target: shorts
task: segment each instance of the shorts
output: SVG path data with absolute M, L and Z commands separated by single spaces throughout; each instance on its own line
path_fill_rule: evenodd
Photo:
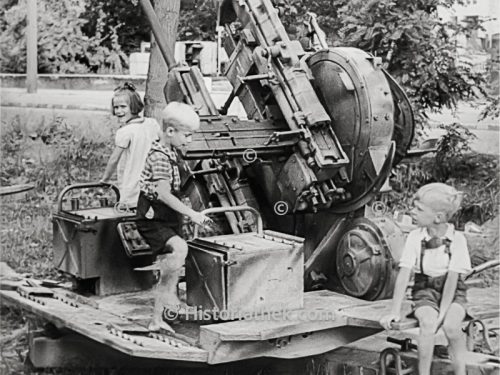
M 155 256 L 161 254 L 171 253 L 172 249 L 166 247 L 166 242 L 171 238 L 175 236 L 179 236 L 179 214 L 158 200 L 152 201 L 146 198 L 143 192 L 141 192 L 138 200 L 137 211 L 137 227 L 139 231 L 151 248 L 152 251 Z
M 167 225 L 165 222 L 149 220 L 138 220 L 136 224 L 138 229 L 140 233 L 149 245 L 152 251 L 155 256 L 162 254 L 172 253 L 172 249 L 166 246 L 167 241 L 171 238 L 175 236 L 179 236 L 177 227 Z
M 432 278 L 421 274 L 415 274 L 415 283 L 412 291 L 413 303 L 413 312 L 409 315 L 413 315 L 416 309 L 425 306 L 431 307 L 439 312 L 439 308 L 442 296 L 442 292 L 446 279 L 446 275 Z M 466 292 L 467 288 L 465 283 L 462 278 L 459 278 L 452 303 L 457 303 L 463 307 L 467 313 L 467 303 Z

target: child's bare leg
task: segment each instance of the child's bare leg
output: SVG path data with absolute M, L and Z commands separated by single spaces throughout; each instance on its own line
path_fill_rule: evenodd
M 164 307 L 175 308 L 181 303 L 177 295 L 177 285 L 182 267 L 184 265 L 187 252 L 187 244 L 181 237 L 175 236 L 167 241 L 166 245 L 172 249 L 172 252 L 164 256 L 160 263 L 160 278 L 155 290 L 155 297 L 152 322 L 149 329 L 154 330 L 161 326 L 169 326 L 162 320 L 162 315 Z
M 430 375 L 433 356 L 435 332 L 437 323 L 438 313 L 435 309 L 429 306 L 422 306 L 415 311 L 415 315 L 419 322 L 419 326 L 420 332 L 418 342 L 418 354 L 419 358 L 418 365 L 419 375 Z
M 465 335 L 461 328 L 463 320 L 464 320 L 466 313 L 463 307 L 456 303 L 452 303 L 449 308 L 443 323 L 443 329 L 448 340 L 449 344 L 451 364 L 455 375 L 466 375 L 466 364 L 464 359 L 466 351 L 466 342 Z
M 168 285 L 168 274 L 163 267 L 165 266 L 165 262 L 161 260 L 160 264 L 160 268 L 161 266 L 159 280 L 154 289 L 154 301 L 153 314 L 151 322 L 149 326 L 149 330 L 153 331 L 157 331 L 161 328 L 173 331 L 163 320 L 162 317 L 164 305 L 163 301 L 165 291 Z

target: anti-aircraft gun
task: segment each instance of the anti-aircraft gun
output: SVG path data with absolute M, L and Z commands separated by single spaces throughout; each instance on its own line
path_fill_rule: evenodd
M 60 193 L 53 223 L 55 268 L 71 276 L 75 286 L 71 289 L 51 280 L 17 279 L 1 285 L 0 296 L 3 302 L 19 306 L 30 313 L 29 357 L 35 367 L 202 368 L 221 372 L 222 367 L 210 367 L 231 362 L 235 371 L 258 365 L 261 358 L 296 359 L 328 352 L 382 331 L 378 319 L 390 309 L 389 301 L 366 302 L 352 296 L 372 300 L 389 296 L 394 280 L 394 268 L 403 239 L 400 227 L 384 216 L 364 217 L 364 207 L 379 193 L 393 166 L 405 155 L 413 134 L 413 118 L 408 100 L 396 82 L 385 72 L 380 59 L 353 48 L 328 48 L 312 16 L 310 26 L 318 41 L 316 49 L 305 50 L 300 43 L 289 39 L 270 0 L 226 0 L 221 3 L 219 19 L 226 32 L 224 46 L 230 59 L 225 73 L 233 89 L 222 109 L 216 109 L 197 66 L 176 66 L 149 0 L 140 0 L 153 27 L 154 34 L 170 70 L 165 90 L 166 101 L 179 100 L 195 106 L 201 118 L 201 129 L 186 152 L 182 169 L 182 188 L 195 209 L 225 215 L 213 232 L 190 237 L 184 281 L 178 284 L 179 297 L 187 302 L 185 315 L 174 323 L 175 333 L 149 332 L 152 309 L 153 272 L 142 267 L 151 263 L 151 250 L 135 229 L 134 212 L 119 211 L 104 195 L 85 207 L 71 193 L 81 189 L 102 188 L 102 184 L 88 183 L 68 186 Z M 227 109 L 237 96 L 245 110 L 247 119 L 227 115 Z M 498 317 L 498 305 L 484 308 L 482 317 Z M 312 290 L 320 280 L 330 289 L 340 288 L 351 297 L 331 290 Z M 415 327 L 417 321 L 406 319 L 397 324 L 399 329 Z M 288 373 L 305 373 L 301 367 L 292 369 L 284 362 Z M 119 190 L 113 186 L 115 201 L 119 201 Z
M 210 96 L 197 66 L 185 67 L 176 66 L 149 0 L 140 0 L 152 26 L 155 37 L 170 70 L 164 93 L 167 101 L 183 101 L 194 106 L 201 117 L 201 131 L 197 133 L 185 156 L 188 171 L 183 182 L 195 209 L 244 205 L 257 209 L 262 214 L 266 228 L 305 237 L 306 285 L 312 288 L 318 275 L 326 275 L 349 294 L 366 299 L 386 297 L 392 288 L 394 258 L 402 237 L 398 228 L 387 218 L 363 219 L 363 207 L 369 203 L 388 179 L 392 167 L 404 157 L 412 139 L 414 124 L 409 101 L 401 88 L 383 67 L 382 59 L 355 48 L 328 48 L 313 15 L 310 21 L 311 31 L 315 31 L 316 47 L 306 51 L 298 40 L 290 40 L 271 0 L 225 0 L 220 5 L 219 22 L 225 31 L 223 45 L 229 58 L 225 73 L 233 89 L 222 108 L 217 109 Z M 254 224 L 251 214 L 227 212 L 226 217 L 231 232 L 239 233 Z M 247 115 L 244 120 L 226 114 L 234 98 L 239 99 Z

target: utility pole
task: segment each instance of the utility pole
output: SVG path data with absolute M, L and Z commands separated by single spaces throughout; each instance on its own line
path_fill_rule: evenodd
M 37 72 L 38 68 L 37 63 L 37 0 L 27 0 L 27 61 L 26 84 L 28 93 L 35 93 L 37 90 Z

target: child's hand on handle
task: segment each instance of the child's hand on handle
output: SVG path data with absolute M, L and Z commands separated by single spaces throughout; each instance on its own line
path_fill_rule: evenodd
M 190 216 L 191 221 L 197 225 L 204 227 L 208 225 L 209 225 L 213 224 L 213 220 L 208 217 L 200 212 L 193 211 L 193 212 Z
M 400 321 L 400 316 L 396 314 L 392 314 L 392 313 L 382 317 L 379 322 L 382 327 L 386 330 L 388 330 L 392 329 L 392 324 Z

